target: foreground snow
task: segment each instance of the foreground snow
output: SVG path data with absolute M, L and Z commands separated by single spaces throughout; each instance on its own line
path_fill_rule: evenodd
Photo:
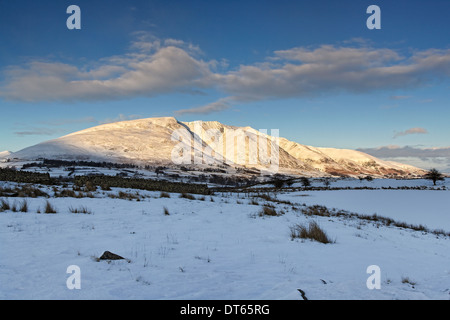
M 250 198 L 240 198 L 236 195 L 205 197 L 204 201 L 183 199 L 174 194 L 169 198 L 159 198 L 159 193 L 139 192 L 147 197 L 138 202 L 109 198 L 99 193 L 92 199 L 58 198 L 49 200 L 58 209 L 56 214 L 37 214 L 38 207 L 42 213 L 45 199 L 28 199 L 29 213 L 5 211 L 0 214 L 0 299 L 250 299 L 254 300 L 277 299 L 302 299 L 297 289 L 303 290 L 309 299 L 450 299 L 450 238 L 392 227 L 377 226 L 371 223 L 341 218 L 306 217 L 289 205 L 277 203 L 277 210 L 283 210 L 286 214 L 276 217 L 261 217 L 257 215 L 264 201 L 258 199 L 260 205 L 250 205 Z M 427 224 L 450 230 L 449 220 L 448 191 L 386 190 L 336 191 L 282 194 L 278 197 L 296 203 L 319 203 L 350 210 L 364 209 L 376 212 L 380 215 L 398 214 L 402 221 Z M 326 245 L 310 241 L 290 240 L 290 226 L 315 219 L 336 243 Z M 67 269 L 72 264 L 81 268 L 81 290 L 69 290 L 66 285 Z M 365 284 L 370 275 L 365 272 L 369 265 L 378 265 L 381 270 L 381 290 L 369 290 Z M 96 260 L 106 249 L 129 259 L 110 262 Z M 433 200 L 426 213 L 421 216 L 417 204 L 420 198 Z M 92 214 L 75 214 L 69 212 L 69 207 L 76 208 L 86 206 Z M 16 198 L 6 199 L 11 203 L 23 200 Z M 164 206 L 168 209 L 170 215 L 164 215 Z

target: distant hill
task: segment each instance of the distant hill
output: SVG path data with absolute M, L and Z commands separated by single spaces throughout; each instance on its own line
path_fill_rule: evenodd
M 10 157 L 11 153 L 10 151 L 3 151 L 1 152 L 0 153 L 0 159 L 5 159 Z

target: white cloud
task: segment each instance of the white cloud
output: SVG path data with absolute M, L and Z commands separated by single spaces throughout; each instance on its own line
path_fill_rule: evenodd
M 220 86 L 228 93 L 238 97 L 255 100 L 294 97 L 304 97 L 336 92 L 345 92 L 364 93 L 379 90 L 405 89 L 425 84 L 437 78 L 450 76 L 450 50 L 430 50 L 419 52 L 408 58 L 402 56 L 392 49 L 378 49 L 363 47 L 358 48 L 338 47 L 325 45 L 315 49 L 297 48 L 275 52 L 275 56 L 270 63 L 259 65 L 243 65 L 237 70 L 220 75 Z
M 352 47 L 325 45 L 315 48 L 306 48 L 302 47 L 276 51 L 263 62 L 250 65 L 241 65 L 237 70 L 231 70 L 221 59 L 205 61 L 197 57 L 202 50 L 194 45 L 178 39 L 159 39 L 145 32 L 136 32 L 128 53 L 104 58 L 94 65 L 90 64 L 79 66 L 57 62 L 33 61 L 26 65 L 9 67 L 3 74 L 3 84 L 0 88 L 0 98 L 32 102 L 43 101 L 113 100 L 142 96 L 148 97 L 176 92 L 194 93 L 207 89 L 216 89 L 221 93 L 231 96 L 225 100 L 220 100 L 201 107 L 178 111 L 182 113 L 196 113 L 219 111 L 226 109 L 231 101 L 242 102 L 270 99 L 299 98 L 342 92 L 366 93 L 381 90 L 407 89 L 428 84 L 436 79 L 450 76 L 450 50 L 440 50 L 434 49 L 418 51 L 407 57 L 394 50 L 385 48 L 373 48 L 354 41 Z M 395 100 L 407 98 L 405 96 L 391 96 Z M 217 71 L 219 65 L 221 72 Z
M 146 55 L 115 57 L 111 60 L 124 65 L 104 65 L 88 71 L 70 65 L 59 63 L 49 63 L 33 62 L 24 68 L 12 68 L 8 71 L 6 85 L 0 89 L 0 95 L 6 99 L 28 101 L 28 102 L 45 101 L 98 100 L 109 100 L 139 96 L 151 96 L 171 92 L 181 91 L 192 88 L 202 88 L 207 86 L 206 82 L 210 75 L 208 63 L 193 58 L 182 49 L 174 47 L 163 47 L 153 54 Z

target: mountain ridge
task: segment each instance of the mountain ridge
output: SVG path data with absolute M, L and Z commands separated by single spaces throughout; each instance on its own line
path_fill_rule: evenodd
M 130 163 L 141 165 L 191 165 L 201 167 L 226 165 L 233 168 L 245 167 L 265 170 L 269 167 L 273 169 L 275 162 L 280 173 L 286 173 L 311 176 L 342 175 L 356 176 L 360 175 L 385 176 L 410 176 L 423 174 L 424 170 L 407 165 L 389 161 L 384 161 L 359 151 L 347 149 L 323 148 L 304 145 L 284 138 L 270 135 L 249 127 L 239 127 L 226 125 L 216 121 L 200 121 L 182 122 L 172 117 L 159 117 L 124 121 L 99 125 L 31 146 L 10 154 L 5 157 L 28 161 L 40 159 L 105 161 L 109 162 Z M 187 163 L 175 163 L 180 159 L 185 159 Z

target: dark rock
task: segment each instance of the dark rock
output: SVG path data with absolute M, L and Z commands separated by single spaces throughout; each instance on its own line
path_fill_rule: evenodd
M 297 289 L 300 293 L 303 299 L 304 300 L 308 300 L 306 296 L 306 293 L 301 289 Z
M 110 251 L 105 251 L 101 257 L 98 259 L 103 260 L 121 260 L 126 259 L 116 254 L 109 252 Z

